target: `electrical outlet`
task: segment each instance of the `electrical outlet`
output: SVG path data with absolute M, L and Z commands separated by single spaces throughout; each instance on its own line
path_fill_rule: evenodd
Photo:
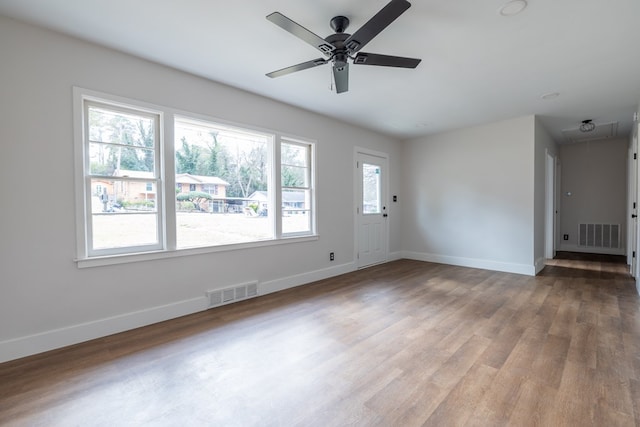
M 563 236 L 563 240 L 567 241 L 568 239 L 569 241 L 569 236 L 568 234 L 564 234 Z
M 334 252 L 330 252 L 329 257 L 330 261 L 334 261 L 335 260 L 335 256 Z

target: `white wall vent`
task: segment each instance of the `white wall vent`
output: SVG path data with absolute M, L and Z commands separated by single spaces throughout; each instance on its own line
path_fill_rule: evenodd
M 255 297 L 258 296 L 258 282 L 255 281 L 219 290 L 212 290 L 205 292 L 208 300 L 208 307 L 210 308 L 231 303 L 237 301 Z
M 603 248 L 620 248 L 620 224 L 608 224 L 580 223 L 578 231 L 578 246 L 582 247 Z
M 257 282 L 255 282 L 247 285 L 247 297 L 254 297 L 258 295 Z

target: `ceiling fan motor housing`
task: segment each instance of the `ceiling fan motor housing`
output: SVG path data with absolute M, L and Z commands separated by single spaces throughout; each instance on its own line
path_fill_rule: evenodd
M 341 68 L 347 65 L 348 55 L 347 49 L 344 46 L 344 41 L 350 37 L 350 34 L 337 32 L 338 33 L 330 35 L 324 40 L 329 43 L 335 47 L 335 49 L 331 55 L 331 59 L 335 67 Z M 335 19 L 340 17 L 336 17 Z

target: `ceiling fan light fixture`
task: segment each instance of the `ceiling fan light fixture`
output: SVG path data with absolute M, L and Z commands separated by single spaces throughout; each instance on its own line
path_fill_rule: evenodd
M 595 129 L 596 125 L 593 123 L 591 119 L 587 120 L 583 120 L 580 126 L 579 125 L 579 130 L 582 132 L 591 132 Z
M 499 10 L 499 15 L 507 17 L 514 16 L 518 14 L 524 10 L 527 6 L 526 0 L 512 0 L 503 5 Z

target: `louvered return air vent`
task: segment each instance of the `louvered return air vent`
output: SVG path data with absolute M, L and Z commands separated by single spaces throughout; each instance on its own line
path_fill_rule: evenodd
M 595 123 L 596 127 L 593 131 L 587 132 L 580 131 L 579 128 L 563 130 L 562 132 L 568 143 L 576 143 L 603 139 L 614 138 L 617 136 L 618 122 L 612 122 L 601 124 Z
M 224 289 L 207 291 L 206 293 L 208 300 L 208 307 L 210 308 L 258 296 L 258 281 L 254 282 L 251 282 Z
M 578 246 L 582 247 L 599 248 L 611 248 L 616 249 L 620 248 L 620 228 L 619 224 L 605 224 L 584 223 L 579 224 L 578 237 Z

